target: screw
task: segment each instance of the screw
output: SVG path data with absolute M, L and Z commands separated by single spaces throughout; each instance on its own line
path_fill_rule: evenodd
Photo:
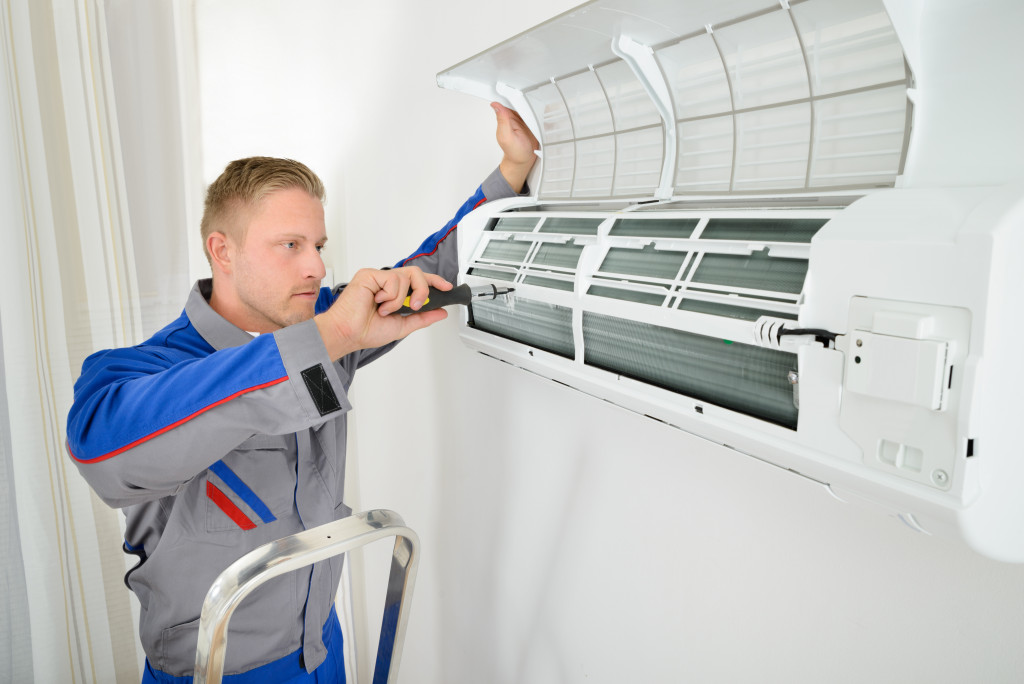
M 944 486 L 948 483 L 949 479 L 949 475 L 944 470 L 938 469 L 932 472 L 932 479 L 935 484 L 939 486 Z
M 857 339 L 855 344 L 856 344 L 857 347 L 859 347 L 863 346 L 863 342 L 861 339 Z
M 797 371 L 789 371 L 787 376 L 788 382 L 792 385 L 797 385 L 799 378 Z

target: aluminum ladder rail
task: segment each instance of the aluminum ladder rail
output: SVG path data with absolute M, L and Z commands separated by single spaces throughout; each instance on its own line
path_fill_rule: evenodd
M 384 537 L 396 536 L 394 546 L 373 680 L 373 684 L 397 683 L 398 666 L 408 619 L 409 598 L 412 592 L 418 561 L 419 539 L 398 514 L 388 510 L 377 509 L 357 514 L 268 543 L 246 554 L 223 571 L 211 586 L 205 599 L 200 618 L 193 684 L 220 684 L 223 674 L 229 620 L 238 604 L 261 584 L 277 576 L 366 545 Z

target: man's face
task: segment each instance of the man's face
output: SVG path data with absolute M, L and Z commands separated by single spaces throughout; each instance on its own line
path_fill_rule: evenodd
M 242 327 L 252 332 L 268 332 L 312 318 L 325 268 L 320 253 L 327 239 L 323 208 L 320 200 L 297 188 L 287 188 L 270 193 L 257 208 L 249 213 L 247 231 L 242 244 L 232 241 L 233 258 L 232 281 L 241 309 Z

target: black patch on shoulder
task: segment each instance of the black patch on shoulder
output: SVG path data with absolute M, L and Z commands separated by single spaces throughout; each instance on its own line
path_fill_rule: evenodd
M 341 410 L 341 406 L 322 365 L 318 364 L 302 371 L 301 374 L 307 388 L 321 416 Z

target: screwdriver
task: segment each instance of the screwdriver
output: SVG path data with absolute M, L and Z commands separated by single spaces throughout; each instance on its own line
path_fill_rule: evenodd
M 429 311 L 439 308 L 457 304 L 468 305 L 474 300 L 481 299 L 495 299 L 499 296 L 503 296 L 514 292 L 514 288 L 504 287 L 500 288 L 492 284 L 473 288 L 466 284 L 461 284 L 448 291 L 442 291 L 430 286 L 428 296 L 419 310 L 415 311 L 410 307 L 411 296 L 406 298 L 403 306 L 396 312 L 402 315 Z

